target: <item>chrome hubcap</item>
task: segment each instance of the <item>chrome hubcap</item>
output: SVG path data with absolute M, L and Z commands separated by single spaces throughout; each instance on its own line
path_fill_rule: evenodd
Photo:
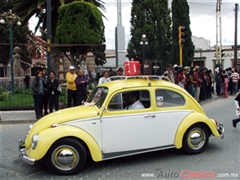
M 206 140 L 206 136 L 203 130 L 196 128 L 195 129 L 191 129 L 193 130 L 189 132 L 188 137 L 188 141 L 187 141 L 190 148 L 195 149 L 193 150 L 197 150 L 199 149 L 204 145 Z
M 62 145 L 55 149 L 52 154 L 52 161 L 55 167 L 59 169 L 64 171 L 68 170 L 68 171 L 76 167 L 79 162 L 80 158 L 78 153 L 76 149 L 74 147 L 66 145 Z

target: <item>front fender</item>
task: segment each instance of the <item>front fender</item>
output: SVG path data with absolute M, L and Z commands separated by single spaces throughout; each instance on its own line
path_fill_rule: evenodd
M 39 140 L 37 145 L 35 149 L 33 151 L 30 147 L 27 151 L 27 153 L 29 157 L 35 159 L 36 161 L 41 159 L 45 156 L 49 149 L 53 144 L 53 143 L 62 138 L 70 137 L 74 137 L 82 140 L 87 146 L 88 147 L 93 160 L 96 162 L 102 160 L 102 154 L 100 149 L 93 137 L 83 130 L 73 126 L 69 126 L 63 125 L 64 126 L 60 126 L 44 130 L 39 133 Z
M 217 132 L 216 124 L 204 114 L 198 113 L 199 112 L 194 112 L 185 117 L 185 118 L 180 124 L 177 130 L 174 143 L 177 149 L 181 148 L 182 147 L 182 143 L 183 137 L 188 128 L 193 125 L 197 123 L 202 123 L 207 125 L 211 131 L 214 136 L 219 137 L 220 137 L 220 135 L 218 131 Z

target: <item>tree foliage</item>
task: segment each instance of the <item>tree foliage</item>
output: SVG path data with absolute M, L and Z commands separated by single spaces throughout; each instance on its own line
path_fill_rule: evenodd
M 130 59 L 133 58 L 142 61 L 143 59 L 143 48 L 140 44 L 142 34 L 145 34 L 149 45 L 145 45 L 145 59 L 154 59 L 161 60 L 163 63 L 169 61 L 169 55 L 171 40 L 172 42 L 171 35 L 171 23 L 170 10 L 168 7 L 168 0 L 133 0 L 132 3 L 131 18 L 130 23 L 131 21 L 131 38 L 127 48 L 128 55 L 127 55 Z
M 19 15 L 23 20 L 23 24 L 27 24 L 27 23 L 32 16 L 37 15 L 35 16 L 39 18 L 39 20 L 35 28 L 35 33 L 39 28 L 42 33 L 43 33 L 43 37 L 46 37 L 46 28 L 47 22 L 46 13 L 43 13 L 43 10 L 46 9 L 47 5 L 47 1 L 45 0 L 13 0 L 3 7 L 6 9 L 11 9 Z M 76 1 L 82 2 L 83 0 L 52 0 L 51 3 L 51 28 L 52 32 L 51 36 L 52 38 L 51 40 L 54 44 L 55 40 L 56 31 L 57 27 L 58 17 L 59 16 L 58 11 L 59 7 L 66 5 L 73 2 L 78 2 Z M 101 44 L 105 42 L 104 32 L 99 33 L 102 35 L 101 40 L 97 43 L 101 46 L 92 48 L 95 52 L 96 51 L 102 50 L 100 52 L 96 52 L 99 58 L 105 59 L 105 53 L 104 55 L 105 48 L 105 44 Z M 101 0 L 85 0 L 83 1 L 91 3 L 95 6 L 99 8 L 104 11 L 106 10 L 104 4 L 105 3 Z M 85 52 L 84 48 L 80 50 L 76 50 L 76 47 L 74 52 Z M 58 52 L 57 48 L 52 48 L 53 51 Z M 100 11 L 100 13 L 99 18 L 104 16 Z M 79 24 L 79 21 L 74 23 Z M 92 38 L 88 37 L 89 41 Z M 91 42 L 87 42 L 88 45 Z M 84 34 L 86 33 L 88 32 L 84 32 Z M 104 29 L 104 27 L 101 28 Z M 70 43 L 73 44 L 73 42 Z M 86 41 L 86 36 L 85 39 Z
M 3 7 L 5 10 L 12 9 L 14 13 L 15 12 L 22 18 L 23 22 L 24 25 L 28 23 L 29 19 L 34 15 L 39 18 L 39 20 L 36 26 L 35 31 L 36 31 L 40 28 L 45 31 L 47 23 L 46 13 L 43 13 L 43 9 L 46 9 L 47 5 L 47 0 L 13 0 L 9 2 Z M 52 23 L 51 21 L 52 29 L 52 39 L 54 43 L 55 32 L 57 24 L 58 16 L 58 8 L 63 5 L 76 1 L 77 0 L 51 0 L 51 9 Z M 95 6 L 105 11 L 104 1 L 100 0 L 84 0 L 84 1 L 93 3 Z
M 27 25 L 23 25 L 22 27 L 17 26 L 17 22 L 15 22 L 12 27 L 13 31 L 12 30 L 13 36 L 13 43 L 21 43 L 23 44 L 28 42 L 28 37 L 30 34 L 30 32 Z M 0 63 L 1 63 L 6 66 L 9 63 L 10 59 L 10 48 L 9 44 L 5 44 L 0 46 Z M 21 63 L 21 67 L 24 69 L 28 68 L 30 66 L 26 64 L 27 63 L 32 64 L 30 63 L 32 62 L 31 59 L 29 57 L 29 53 L 26 45 L 22 45 L 18 47 L 20 47 L 20 52 L 21 58 L 25 63 L 26 61 L 25 65 L 24 63 Z M 1 31 L 0 42 L 3 43 L 10 43 L 10 30 L 8 25 L 6 24 L 0 24 L 0 33 Z M 3 14 L 4 12 L 3 8 L 2 8 L 7 2 L 4 3 L 2 0 L 0 3 L 0 14 Z
M 189 6 L 187 0 L 173 0 L 172 3 L 172 18 L 173 22 L 172 31 L 172 35 L 173 41 L 171 49 L 171 54 L 172 62 L 175 64 L 179 64 L 179 48 L 178 39 L 179 41 L 178 34 L 178 27 L 181 26 L 185 26 L 187 29 L 187 40 L 186 45 L 183 46 L 183 65 L 187 65 L 190 66 L 194 56 L 194 48 L 195 48 L 192 41 L 192 33 L 190 27 L 189 8 Z
M 79 44 L 79 46 L 65 47 L 61 47 L 61 50 L 66 54 L 70 51 L 71 59 L 71 63 L 74 64 L 75 59 L 79 58 L 81 54 L 85 54 L 93 50 L 93 47 L 84 44 L 95 44 L 102 45 L 103 26 L 103 22 L 100 10 L 94 5 L 94 4 L 82 1 L 76 1 L 60 7 L 58 12 L 59 14 L 58 24 L 57 25 L 55 41 L 59 44 Z

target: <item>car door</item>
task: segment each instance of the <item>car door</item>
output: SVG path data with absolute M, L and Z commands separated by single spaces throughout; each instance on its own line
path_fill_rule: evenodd
M 151 106 L 146 105 L 144 109 L 126 109 L 126 105 L 123 101 L 123 93 L 119 93 L 112 97 L 108 104 L 105 112 L 103 113 L 101 121 L 102 121 L 102 140 L 103 152 L 105 153 L 124 152 L 152 148 L 156 146 L 156 120 L 155 116 L 151 112 Z M 143 94 L 147 94 L 150 101 L 149 91 L 145 90 Z
M 157 132 L 156 139 L 157 137 L 157 146 L 161 147 L 164 146 L 170 146 L 174 145 L 174 142 L 177 130 L 179 126 L 182 121 L 188 114 L 192 112 L 192 110 L 188 110 L 184 108 L 186 102 L 185 99 L 180 93 L 173 90 L 167 89 L 156 89 L 155 92 L 155 97 L 157 110 L 155 115 L 157 120 L 156 124 Z

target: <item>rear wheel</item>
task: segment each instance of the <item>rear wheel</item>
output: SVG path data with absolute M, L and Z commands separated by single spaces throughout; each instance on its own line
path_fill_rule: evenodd
M 86 162 L 86 157 L 87 157 L 85 148 L 84 147 L 80 142 L 74 139 L 70 138 L 66 138 L 58 141 L 51 147 L 46 156 L 46 163 L 49 169 L 53 172 L 57 174 L 67 175 L 76 173 L 81 170 L 84 166 Z
M 183 145 L 182 149 L 185 153 L 190 154 L 195 154 L 200 153 L 204 150 L 208 143 L 209 137 L 209 133 L 206 126 L 202 124 L 198 124 L 191 126 L 185 133 L 183 139 Z

